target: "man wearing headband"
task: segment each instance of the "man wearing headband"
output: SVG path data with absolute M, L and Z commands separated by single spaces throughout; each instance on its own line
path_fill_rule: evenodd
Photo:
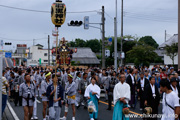
M 43 82 L 42 80 L 41 87 L 41 93 L 43 105 L 43 120 L 46 120 L 46 118 L 49 118 L 49 112 L 47 108 L 49 103 L 49 101 L 46 95 L 47 88 L 51 83 L 52 85 L 52 81 L 50 80 L 51 78 L 51 72 L 47 72 L 45 75 L 46 78 Z M 46 112 L 46 108 L 47 110 L 47 115 Z
M 65 110 L 65 114 L 63 118 L 61 119 L 65 120 L 66 120 L 66 119 L 68 112 L 68 106 L 71 105 L 72 106 L 73 114 L 72 120 L 75 120 L 75 106 L 76 92 L 76 85 L 74 81 L 73 83 L 73 76 L 70 74 L 68 74 L 68 79 L 69 83 L 68 81 L 65 87 L 66 101 Z

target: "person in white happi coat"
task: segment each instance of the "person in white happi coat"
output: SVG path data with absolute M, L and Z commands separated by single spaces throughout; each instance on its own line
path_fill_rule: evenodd
M 76 100 L 75 104 L 77 108 L 78 109 L 80 105 L 79 104 L 81 96 L 80 90 L 79 92 L 78 90 L 78 86 L 81 80 L 81 76 L 80 72 L 77 72 L 76 75 L 75 83 L 76 85 Z
M 41 97 L 42 95 L 43 109 L 43 120 L 46 120 L 46 118 L 49 118 L 49 112 L 47 108 L 48 108 L 49 104 L 49 101 L 46 95 L 46 92 L 49 85 L 52 84 L 51 77 L 51 72 L 47 72 L 45 76 L 47 78 L 45 80 L 41 82 L 41 95 L 42 93 Z M 46 112 L 47 109 L 47 113 Z
M 124 107 L 127 107 L 128 101 L 129 103 L 131 93 L 129 84 L 125 83 L 125 79 L 126 79 L 124 74 L 122 74 L 118 77 L 120 77 L 120 82 L 115 85 L 113 93 L 114 109 L 113 116 L 113 120 L 126 120 L 130 119 L 126 117 L 125 116 L 122 111 Z
M 22 103 L 24 110 L 24 120 L 30 120 L 32 116 L 33 111 L 33 107 L 35 99 L 35 87 L 32 81 L 31 80 L 31 79 L 29 74 L 25 74 L 25 82 L 20 85 L 19 94 L 20 97 L 21 95 L 23 99 Z
M 34 105 L 33 114 L 33 118 L 31 118 L 37 120 L 38 119 L 37 114 L 37 104 L 38 90 L 38 82 L 41 76 L 40 75 L 39 68 L 36 68 L 36 70 L 32 78 L 32 80 L 35 86 L 35 98 Z

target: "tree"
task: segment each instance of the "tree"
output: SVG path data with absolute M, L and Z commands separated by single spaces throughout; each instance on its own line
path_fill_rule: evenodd
M 86 47 L 90 47 L 91 48 L 93 52 L 98 53 L 96 52 L 100 52 L 101 48 L 101 44 L 99 40 L 97 39 L 93 39 L 91 40 L 87 40 L 86 43 Z
M 169 56 L 173 63 L 174 66 L 174 59 L 176 55 L 177 57 L 178 51 L 178 43 L 174 43 L 171 45 L 166 45 L 165 47 L 166 55 Z
M 77 44 L 73 41 L 71 41 L 66 44 L 70 47 L 75 47 L 76 45 Z
M 127 57 L 126 62 L 133 63 L 137 66 L 144 65 L 149 66 L 149 64 L 155 62 L 155 58 L 158 57 L 157 53 L 154 52 L 155 48 L 152 47 L 147 45 L 139 45 L 135 46 L 132 48 L 133 49 L 127 52 Z
M 143 36 L 145 37 L 141 37 L 139 40 L 139 42 L 141 42 L 147 45 L 149 45 L 155 48 L 155 49 L 159 46 L 156 41 L 151 37 L 153 36 Z
M 85 47 L 86 43 L 87 42 L 82 39 L 78 38 L 79 39 L 75 39 L 75 47 Z

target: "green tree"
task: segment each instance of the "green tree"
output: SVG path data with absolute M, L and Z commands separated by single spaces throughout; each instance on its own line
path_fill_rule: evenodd
M 73 41 L 71 41 L 66 44 L 70 47 L 76 47 L 76 43 Z
M 153 36 L 143 36 L 145 37 L 141 37 L 139 40 L 139 42 L 141 42 L 147 45 L 149 45 L 155 48 L 157 48 L 159 46 L 156 41 L 151 37 Z
M 166 45 L 165 47 L 166 55 L 169 56 L 173 63 L 174 66 L 174 59 L 176 55 L 177 57 L 178 51 L 178 43 L 174 43 L 171 45 Z
M 97 39 L 93 39 L 91 40 L 87 40 L 86 43 L 86 47 L 90 47 L 91 48 L 93 52 L 98 53 L 96 52 L 100 52 L 101 48 L 101 44 L 99 40 Z
M 149 66 L 149 64 L 154 62 L 156 57 L 158 57 L 157 53 L 154 52 L 155 48 L 152 47 L 147 45 L 139 45 L 135 46 L 132 48 L 133 49 L 127 52 L 127 57 L 126 62 L 134 63 L 136 66 L 143 65 Z
M 83 39 L 77 38 L 79 39 L 75 39 L 75 47 L 85 47 L 86 45 L 86 41 L 83 40 Z

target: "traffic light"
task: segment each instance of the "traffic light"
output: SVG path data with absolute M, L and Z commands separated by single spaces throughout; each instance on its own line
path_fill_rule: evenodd
M 64 24 L 66 16 L 66 5 L 64 3 L 63 4 L 61 0 L 56 0 L 56 2 L 52 4 L 51 9 L 51 19 L 53 24 L 57 27 L 59 27 L 63 24 Z
M 80 26 L 84 23 L 81 21 L 79 21 L 75 20 L 77 21 L 71 20 L 68 24 L 68 26 Z
M 5 43 L 5 45 L 11 45 L 13 43 Z

